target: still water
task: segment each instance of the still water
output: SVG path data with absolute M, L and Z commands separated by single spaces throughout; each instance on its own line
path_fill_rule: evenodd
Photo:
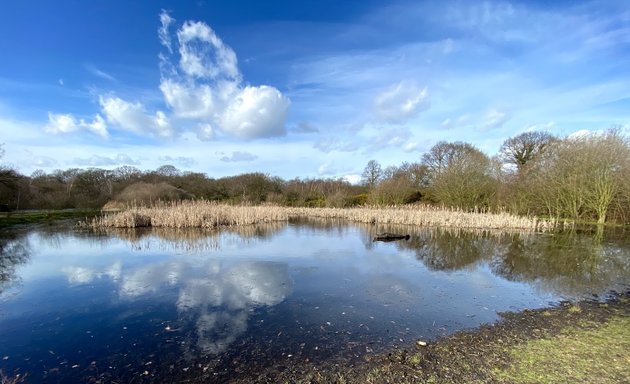
M 574 232 L 555 234 L 502 233 L 404 227 L 389 228 L 320 221 L 295 222 L 220 231 L 132 230 L 94 233 L 67 227 L 21 229 L 0 233 L 0 369 L 11 375 L 28 373 L 29 382 L 158 382 L 190 380 L 200 377 L 225 381 L 246 372 L 297 361 L 314 363 L 336 359 L 349 362 L 393 348 L 408 348 L 418 339 L 426 340 L 499 319 L 500 312 L 543 307 L 565 300 L 602 297 L 612 290 L 627 290 L 630 283 L 630 242 L 623 233 L 589 234 Z M 410 240 L 385 243 L 372 241 L 373 234 L 383 231 L 411 234 Z

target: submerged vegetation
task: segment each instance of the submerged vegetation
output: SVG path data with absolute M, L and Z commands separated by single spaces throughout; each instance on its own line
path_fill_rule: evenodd
M 271 206 L 235 206 L 204 201 L 184 201 L 158 204 L 151 207 L 132 207 L 126 210 L 96 218 L 85 224 L 95 228 L 113 227 L 118 228 L 150 227 L 171 228 L 213 228 L 221 226 L 237 226 L 282 221 L 286 221 L 290 218 L 308 218 L 341 219 L 353 222 L 373 224 L 396 224 L 405 225 L 492 229 L 515 229 L 545 231 L 555 228 L 559 223 L 555 221 L 524 217 L 503 213 L 478 213 L 446 208 L 438 208 L 424 205 L 377 208 L 364 207 L 358 208 L 315 208 Z

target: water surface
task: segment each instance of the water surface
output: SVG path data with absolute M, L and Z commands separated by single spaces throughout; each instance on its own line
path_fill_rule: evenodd
M 408 348 L 418 339 L 425 340 L 497 320 L 500 312 L 543 307 L 565 300 L 600 297 L 611 290 L 626 290 L 630 281 L 630 244 L 623 234 L 596 235 L 573 232 L 554 234 L 499 233 L 438 229 L 388 228 L 321 221 L 296 222 L 221 231 L 130 230 L 96 234 L 69 228 L 40 228 L 0 233 L 0 368 L 9 373 L 27 373 L 32 382 L 111 381 L 158 382 L 208 376 L 222 382 L 245 372 L 293 361 L 316 362 L 333 359 L 351 361 L 392 348 Z M 409 241 L 385 243 L 372 241 L 373 234 L 384 230 L 411 234 Z

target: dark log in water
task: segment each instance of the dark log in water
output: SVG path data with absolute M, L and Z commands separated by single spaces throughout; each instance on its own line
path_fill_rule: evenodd
M 405 235 L 389 233 L 378 233 L 374 236 L 373 241 L 382 241 L 387 242 L 392 241 L 403 240 L 407 240 L 411 237 L 410 236 L 409 234 Z

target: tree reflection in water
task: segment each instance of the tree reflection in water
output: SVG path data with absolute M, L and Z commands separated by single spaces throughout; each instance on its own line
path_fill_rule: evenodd
M 610 288 L 611 282 L 619 282 L 621 286 L 630 284 L 630 257 L 628 253 L 629 245 L 624 237 L 611 230 L 609 234 L 600 231 L 593 234 L 574 231 L 567 231 L 547 234 L 489 231 L 474 231 L 438 228 L 415 230 L 410 240 L 397 243 L 400 248 L 414 251 L 418 260 L 431 270 L 450 271 L 465 269 L 484 263 L 488 265 L 494 274 L 511 281 L 529 283 L 544 291 L 570 296 L 583 296 L 595 293 L 603 293 Z
M 0 238 L 0 295 L 11 286 L 17 283 L 18 279 L 16 275 L 16 269 L 21 265 L 25 263 L 29 260 L 31 251 L 28 241 L 24 236 L 15 234 L 3 234 Z

